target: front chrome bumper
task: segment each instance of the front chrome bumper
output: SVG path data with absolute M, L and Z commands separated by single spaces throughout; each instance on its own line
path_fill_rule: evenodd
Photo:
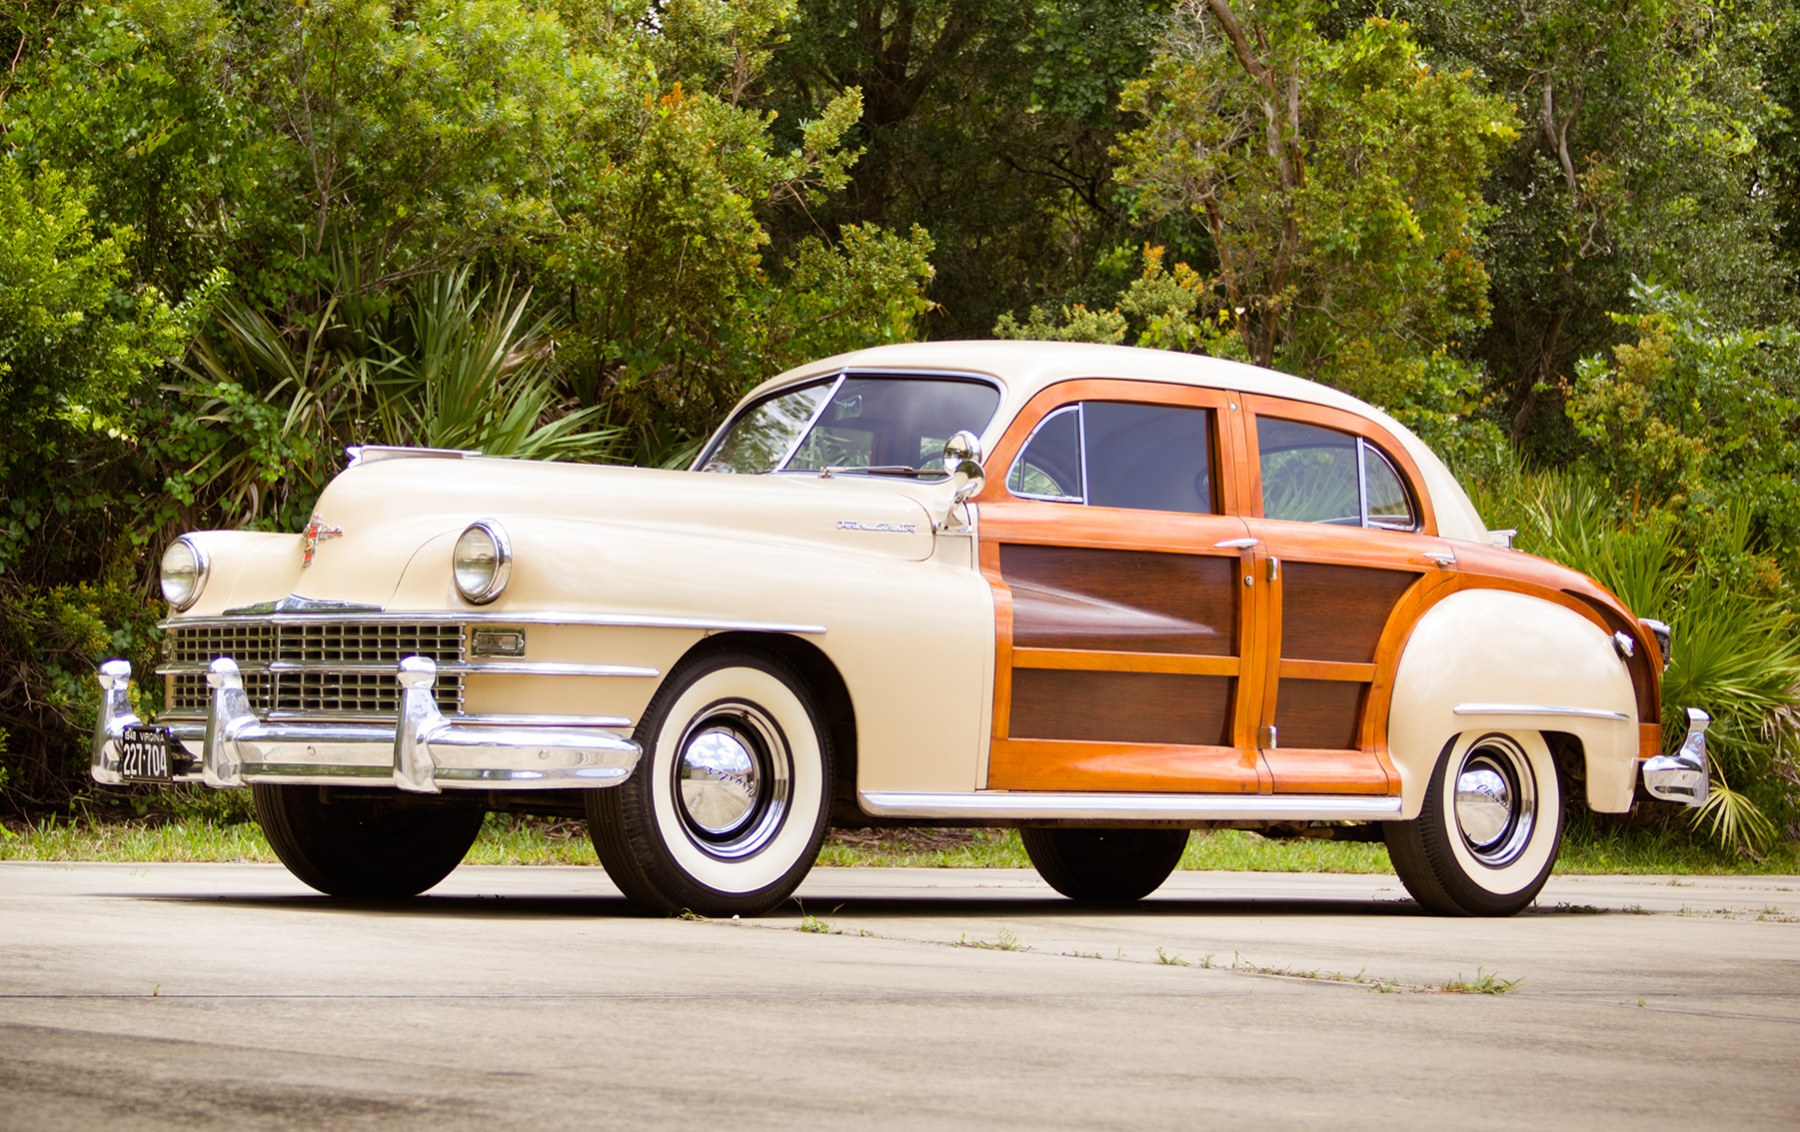
M 252 783 L 388 786 L 420 794 L 445 790 L 579 788 L 614 786 L 630 776 L 642 752 L 636 743 L 608 728 L 550 721 L 495 726 L 443 716 L 431 692 L 437 676 L 435 662 L 416 656 L 400 660 L 396 676 L 403 689 L 397 723 L 262 721 L 251 709 L 237 664 L 227 657 L 212 662 L 206 678 L 210 687 L 209 714 L 202 735 L 175 734 L 175 742 L 200 741 L 199 770 L 176 775 L 174 780 L 227 788 Z M 103 784 L 121 783 L 119 746 L 123 728 L 140 722 L 129 704 L 130 664 L 112 659 L 101 666 L 98 678 L 104 695 L 91 749 L 91 777 Z
M 1705 736 L 1712 717 L 1700 709 L 1688 708 L 1688 730 L 1682 745 L 1675 753 L 1656 756 L 1644 761 L 1641 773 L 1645 790 L 1654 798 L 1697 807 L 1705 803 L 1710 790 L 1710 775 Z

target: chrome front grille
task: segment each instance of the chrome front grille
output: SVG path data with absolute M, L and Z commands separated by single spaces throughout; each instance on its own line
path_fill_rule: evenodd
M 459 623 L 334 620 L 248 620 L 165 625 L 164 664 L 158 671 L 169 678 L 169 716 L 205 716 L 209 695 L 205 668 L 218 657 L 229 657 L 238 664 L 250 702 L 257 715 L 307 715 L 336 717 L 395 716 L 401 691 L 395 675 L 399 659 L 421 655 L 442 666 L 461 664 L 465 650 L 465 626 Z M 462 710 L 462 675 L 446 672 L 433 688 L 441 711 L 451 714 Z

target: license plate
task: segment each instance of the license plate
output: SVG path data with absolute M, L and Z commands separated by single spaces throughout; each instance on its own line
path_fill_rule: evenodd
M 127 725 L 122 731 L 119 746 L 121 779 L 133 782 L 153 782 L 167 784 L 172 782 L 169 757 L 171 734 L 168 728 L 145 725 Z

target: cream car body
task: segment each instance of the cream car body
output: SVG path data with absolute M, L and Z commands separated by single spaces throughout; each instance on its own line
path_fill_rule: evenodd
M 730 822 L 817 795 L 837 824 L 919 821 L 1027 825 L 1041 870 L 1064 892 L 1098 895 L 1063 827 L 1111 830 L 1122 869 L 1155 872 L 1127 831 L 1350 821 L 1418 829 L 1436 808 L 1476 851 L 1474 898 L 1430 890 L 1421 901 L 1447 911 L 1508 911 L 1549 871 L 1567 779 L 1597 812 L 1629 809 L 1639 788 L 1691 803 L 1705 796 L 1703 722 L 1679 755 L 1657 758 L 1658 666 L 1667 640 L 1582 576 L 1499 547 L 1446 467 L 1403 426 L 1351 397 L 1300 379 L 1191 355 L 1055 344 L 950 343 L 876 348 L 803 366 L 754 389 L 701 458 L 703 463 L 763 406 L 824 381 L 949 379 L 994 390 L 994 411 L 971 426 L 990 475 L 958 492 L 967 477 L 861 474 L 855 469 L 728 475 L 535 463 L 410 450 L 365 449 L 325 491 L 301 535 L 201 531 L 185 537 L 199 593 L 166 622 L 174 650 L 164 668 L 174 777 L 262 787 L 260 807 L 297 788 L 391 790 L 396 798 L 474 798 L 496 808 L 557 810 L 584 803 L 591 822 L 652 830 L 673 797 L 690 833 L 636 874 L 626 833 L 595 830 L 603 856 L 641 903 L 755 911 L 786 895 L 812 858 L 750 865 L 794 836 L 755 838 Z M 1205 413 L 1204 506 L 1180 517 L 1016 490 L 1029 446 L 1054 417 L 1094 405 Z M 1034 628 L 1013 566 L 1024 547 L 1121 568 L 1147 562 L 1231 574 L 1210 634 L 1237 644 L 1211 654 L 1121 640 L 1089 650 L 1075 637 L 1015 648 Z M 1026 692 L 1149 687 L 1142 713 L 1185 704 L 1190 687 L 1223 697 L 1198 730 L 1217 739 L 1107 739 L 1081 718 L 1026 718 Z M 1353 460 L 1362 516 L 1305 525 L 1267 510 L 1276 427 L 1338 437 L 1312 457 Z M 1327 632 L 1308 653 L 1294 639 L 1308 584 L 1389 587 L 1368 601 L 1366 641 L 1341 657 Z M 705 740 L 749 769 L 714 768 L 665 715 L 697 686 L 747 700 L 740 735 Z M 93 765 L 97 780 L 117 783 L 143 730 L 126 697 L 127 670 L 109 661 Z M 451 570 L 457 540 L 477 522 L 497 531 L 506 568 L 497 597 L 470 601 Z M 834 781 L 802 790 L 807 756 L 765 766 L 762 733 L 778 747 L 810 715 Z M 247 656 L 244 633 L 327 633 L 295 658 Z M 1405 515 L 1371 518 L 1369 477 L 1386 465 L 1402 478 Z M 300 844 L 297 873 L 327 891 L 335 873 Z M 669 743 L 677 746 L 667 788 L 642 783 Z M 1095 585 L 1070 600 L 1139 617 Z M 646 794 L 638 817 L 608 809 L 632 782 Z M 791 688 L 794 703 L 764 704 L 740 687 Z M 417 634 L 440 651 L 395 673 Z M 1289 751 L 1277 735 L 1299 730 L 1334 737 Z M 814 815 L 781 811 L 763 824 L 804 826 Z M 712 675 L 703 671 L 723 654 L 750 662 Z M 315 697 L 279 703 L 289 685 Z M 1503 877 L 1484 895 L 1481 868 Z

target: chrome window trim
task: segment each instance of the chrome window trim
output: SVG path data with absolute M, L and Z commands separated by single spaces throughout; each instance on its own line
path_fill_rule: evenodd
M 1039 420 L 1021 446 L 1006 474 L 1006 490 L 1016 498 L 1043 501 L 1080 504 L 1086 505 L 1087 477 L 1085 432 L 1083 408 L 1085 401 L 1059 406 Z M 1051 422 L 1066 413 L 1075 413 L 1077 426 L 1078 473 L 1081 477 L 1082 496 L 1039 494 L 1012 490 L 1011 483 L 1013 472 L 1020 468 L 1028 453 L 1033 442 L 1042 429 Z
M 1229 795 L 1013 792 L 924 793 L 889 791 L 858 791 L 859 802 L 866 813 L 882 817 L 1101 820 L 1394 820 L 1402 814 L 1403 800 L 1400 796 L 1351 797 L 1335 795 Z
M 1358 440 L 1361 453 L 1359 460 L 1359 478 L 1362 484 L 1363 497 L 1364 527 L 1368 529 L 1389 531 L 1399 533 L 1418 533 L 1421 528 L 1419 515 L 1420 510 L 1415 501 L 1412 486 L 1393 459 L 1381 447 L 1368 442 L 1365 438 L 1359 435 Z M 1384 463 L 1405 496 L 1409 514 L 1409 520 L 1406 526 L 1391 525 L 1370 514 L 1366 485 L 1367 479 L 1365 461 L 1369 452 Z
M 1365 529 L 1371 529 L 1366 468 L 1367 450 L 1368 446 L 1364 437 L 1359 434 L 1355 436 L 1356 446 L 1356 473 L 1359 502 L 1360 524 Z
M 216 628 L 258 624 L 407 624 L 427 622 L 479 623 L 627 628 L 660 628 L 694 630 L 705 632 L 759 632 L 817 636 L 827 634 L 825 626 L 809 624 L 609 614 L 505 613 L 482 611 L 419 611 L 352 615 L 300 613 L 165 618 L 156 624 L 160 631 L 187 627 Z
M 1591 719 L 1630 723 L 1635 722 L 1633 717 L 1625 713 L 1606 710 L 1558 705 L 1513 704 L 1501 703 L 1464 703 L 1454 706 L 1453 713 L 1457 715 L 1533 715 Z

